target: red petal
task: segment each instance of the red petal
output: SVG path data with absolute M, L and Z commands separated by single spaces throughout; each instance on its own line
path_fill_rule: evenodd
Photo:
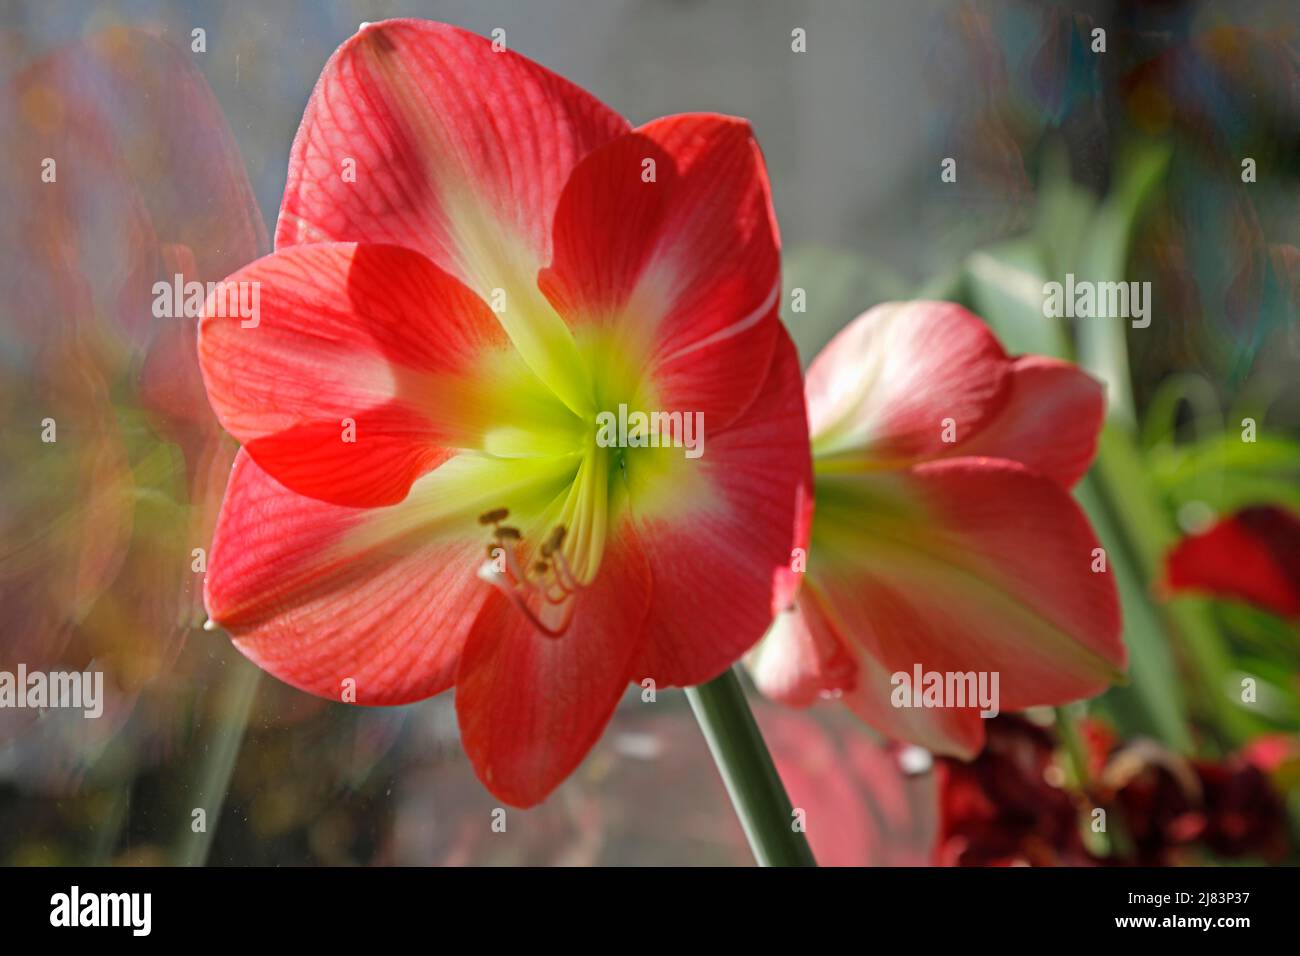
M 817 600 L 805 589 L 797 596 L 794 606 L 778 614 L 769 631 L 747 659 L 747 665 L 758 689 L 770 699 L 798 707 L 811 705 L 820 697 L 854 689 L 858 664 Z
M 881 304 L 854 320 L 827 345 L 809 367 L 806 387 L 815 454 L 820 458 L 837 455 L 868 456 L 876 463 L 901 463 L 948 452 L 956 443 L 976 434 L 1006 402 L 1009 361 L 995 337 L 977 317 L 954 303 L 922 302 Z
M 425 698 L 452 686 L 461 647 L 488 590 L 475 574 L 483 556 L 481 543 L 470 537 L 449 539 L 420 524 L 427 502 L 415 492 L 400 506 L 377 509 L 354 509 L 321 502 L 287 491 L 240 451 L 231 474 L 213 543 L 205 585 L 207 612 L 230 633 L 239 649 L 259 666 L 296 687 L 335 700 L 344 699 L 345 680 L 352 679 L 358 704 L 396 704 Z
M 456 684 L 456 704 L 463 745 L 480 779 L 496 796 L 514 806 L 528 807 L 541 801 L 576 768 L 602 733 L 629 681 L 632 660 L 642 640 L 644 615 L 651 595 L 649 573 L 634 536 L 626 526 L 608 542 L 599 573 L 591 585 L 575 594 L 571 623 L 559 638 L 541 634 L 498 590 L 490 593 L 466 643 Z
M 416 252 L 396 247 L 326 244 L 291 248 L 262 259 L 231 276 L 227 282 L 260 284 L 260 319 L 247 329 L 239 315 L 216 317 L 211 299 L 200 327 L 199 352 L 209 399 L 223 426 L 244 443 L 249 454 L 278 481 L 301 494 L 344 505 L 371 506 L 399 502 L 417 477 L 447 457 L 443 444 L 465 440 L 478 404 L 466 393 L 475 363 L 486 349 L 504 346 L 505 338 L 488 307 L 471 292 Z
M 671 507 L 637 514 L 638 528 L 654 582 L 654 599 L 647 622 L 647 640 L 633 677 L 653 677 L 659 685 L 688 686 L 712 679 L 732 664 L 761 637 L 777 612 L 790 604 L 799 581 L 791 571 L 794 547 L 805 547 L 811 483 L 809 452 L 797 354 L 787 334 L 779 327 L 778 350 L 760 396 L 731 427 L 709 438 L 699 460 L 681 462 L 679 468 L 699 470 L 707 492 L 672 497 Z M 637 511 L 635 488 L 631 507 Z
M 539 267 L 550 260 L 551 225 L 557 200 L 572 168 L 589 151 L 627 130 L 627 122 L 581 89 L 513 51 L 494 52 L 490 40 L 451 26 L 418 20 L 394 20 L 367 26 L 337 49 L 319 78 L 295 140 L 276 238 L 277 247 L 327 239 L 398 244 L 424 252 L 434 262 L 480 291 L 509 284 L 483 262 L 509 250 L 522 252 L 531 263 L 523 268 L 530 286 Z M 343 177 L 346 160 L 354 162 L 355 182 Z
M 1284 617 L 1300 617 L 1300 518 L 1283 509 L 1271 506 L 1253 506 L 1222 519 L 1202 533 L 1184 538 L 1166 558 L 1165 589 L 1174 592 L 1201 592 L 1220 597 L 1240 599 Z
M 1027 356 L 1016 359 L 1011 365 L 1007 400 L 1000 410 L 969 439 L 954 446 L 951 456 L 984 456 L 1016 461 L 1070 489 L 1087 471 L 1095 455 L 1105 412 L 1105 396 L 1102 384 L 1071 363 L 1038 356 Z
M 971 758 L 981 749 L 984 738 L 983 723 L 977 712 L 969 709 L 899 709 L 890 705 L 890 674 L 884 666 L 836 627 L 826 601 L 810 583 L 800 592 L 795 608 L 782 614 L 749 660 L 751 672 L 759 689 L 770 698 L 795 706 L 808 706 L 821 697 L 839 700 L 864 721 L 890 738 L 918 744 L 938 753 Z
M 1097 541 L 1081 510 L 1058 485 L 1011 462 L 957 459 L 917 466 L 904 472 L 840 475 L 818 479 L 818 514 L 809 577 L 799 601 L 820 600 L 826 619 L 859 663 L 856 685 L 844 698 L 849 706 L 880 729 L 940 749 L 961 752 L 977 740 L 976 731 L 961 727 L 978 708 L 957 719 L 948 711 L 892 707 L 890 675 L 920 666 L 927 672 L 998 672 L 998 709 L 1009 711 L 1092 696 L 1117 676 L 1124 662 L 1118 599 L 1110 571 L 1092 572 Z M 941 733 L 954 738 L 947 747 L 922 735 Z
M 984 721 L 977 708 L 900 708 L 892 705 L 889 694 L 893 672 L 881 667 L 872 658 L 863 661 L 857 685 L 844 693 L 840 699 L 859 718 L 891 739 L 916 744 L 937 754 L 965 759 L 973 759 L 983 747 L 985 739 Z M 885 688 L 885 694 L 879 692 L 880 686 Z
M 554 261 L 538 280 L 550 301 L 571 325 L 613 328 L 632 352 L 646 356 L 645 368 L 663 408 L 701 410 L 714 429 L 721 429 L 751 402 L 765 376 L 776 337 L 776 315 L 780 291 L 779 242 L 762 155 L 747 121 L 711 114 L 689 114 L 658 119 L 593 152 L 577 166 L 565 188 L 555 218 Z M 652 181 L 647 182 L 649 160 L 654 162 Z

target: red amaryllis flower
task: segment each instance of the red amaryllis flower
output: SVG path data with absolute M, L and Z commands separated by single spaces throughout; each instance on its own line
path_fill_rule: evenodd
M 976 683 L 982 672 L 989 698 L 997 681 L 995 710 L 1016 710 L 1094 695 L 1120 674 L 1125 661 L 1116 588 L 1093 531 L 1067 490 L 1084 474 L 1094 454 L 1104 406 L 1101 385 L 1069 363 L 1033 356 L 1011 359 L 980 319 L 954 304 L 921 302 L 878 306 L 848 325 L 813 362 L 806 378 L 818 503 L 805 581 L 793 609 L 781 616 L 750 660 L 757 682 L 768 695 L 800 706 L 822 695 L 839 695 L 858 716 L 889 735 L 950 754 L 970 756 L 980 748 L 984 734 Z M 924 675 L 970 675 L 960 683 L 965 701 L 941 698 L 936 708 L 908 691 L 918 667 Z
M 1184 538 L 1166 557 L 1163 589 L 1170 593 L 1199 592 L 1215 596 L 1242 600 L 1284 617 L 1300 617 L 1300 518 L 1280 507 L 1261 505 L 1243 509 L 1220 520 L 1203 532 Z
M 666 117 L 635 128 L 580 89 L 515 53 L 447 25 L 401 20 L 367 26 L 335 52 L 317 84 L 294 144 L 273 254 L 229 278 L 261 289 L 259 319 L 220 318 L 212 300 L 200 331 L 200 358 L 209 398 L 223 425 L 244 444 L 228 485 L 205 584 L 208 613 L 257 664 L 303 690 L 365 704 L 400 704 L 455 687 L 462 741 L 479 777 L 499 798 L 519 806 L 537 803 L 577 765 L 599 735 L 629 680 L 688 686 L 716 676 L 753 644 L 789 597 L 798 500 L 810 478 L 807 433 L 796 355 L 778 319 L 779 244 L 762 159 L 747 122 L 711 114 Z M 690 434 L 637 429 L 633 415 L 656 412 L 707 425 L 692 449 L 664 446 Z M 633 426 L 616 442 L 606 424 L 625 413 Z

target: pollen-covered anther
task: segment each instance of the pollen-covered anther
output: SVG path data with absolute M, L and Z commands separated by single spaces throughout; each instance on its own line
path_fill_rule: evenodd
M 480 525 L 496 525 L 510 516 L 507 508 L 497 508 L 484 513 L 479 516 L 478 521 Z
M 554 553 L 558 552 L 562 546 L 567 532 L 564 526 L 561 525 L 554 528 L 548 538 L 543 544 L 541 550 L 543 556 L 549 557 Z
M 580 586 L 568 563 L 563 551 L 562 546 L 566 536 L 566 529 L 562 524 L 555 527 L 541 547 L 541 554 L 552 562 L 552 567 L 557 583 L 566 594 L 575 592 Z

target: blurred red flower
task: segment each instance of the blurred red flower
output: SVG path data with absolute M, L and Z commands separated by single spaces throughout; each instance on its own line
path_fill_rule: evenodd
M 1086 865 L 1094 863 L 1081 842 L 1080 811 L 1076 796 L 1060 785 L 1064 777 L 1054 758 L 1055 742 L 1051 732 L 1016 716 L 1003 716 L 989 721 L 986 746 L 976 759 L 968 763 L 950 759 L 939 760 L 937 769 L 940 799 L 940 819 L 936 861 L 941 865 L 955 866 L 990 865 Z
M 1284 806 L 1268 770 L 1277 760 L 1278 746 L 1253 747 L 1221 760 L 1190 760 L 1144 738 L 1116 746 L 1113 732 L 1102 722 L 1087 719 L 1082 726 L 1090 779 L 1086 792 L 1064 787 L 1066 777 L 1054 733 L 1015 716 L 990 720 L 987 748 L 971 763 L 944 758 L 938 762 L 940 821 L 937 862 L 944 865 L 1128 865 L 1165 866 L 1203 862 L 1205 857 L 1283 859 L 1289 846 Z M 1112 834 L 1110 855 L 1101 856 L 1081 838 L 1097 808 L 1107 811 L 1107 832 Z
M 0 94 L 0 235 L 7 253 L 0 267 L 0 296 L 8 305 L 0 354 L 0 427 L 15 439 L 0 448 L 0 539 L 6 543 L 0 559 L 0 669 L 81 669 L 93 665 L 106 673 L 108 720 L 78 724 L 67 736 L 106 735 L 121 724 L 140 690 L 168 674 L 187 633 L 201 622 L 201 567 L 193 552 L 209 541 L 234 448 L 206 406 L 194 346 L 198 314 L 161 314 L 154 306 L 156 281 L 216 279 L 266 251 L 266 232 L 237 148 L 214 96 L 191 59 L 154 35 L 118 27 L 55 51 L 15 72 Z M 25 712 L 5 712 L 5 722 L 25 720 Z
M 1283 617 L 1294 618 L 1300 616 L 1300 518 L 1282 508 L 1266 504 L 1243 509 L 1218 521 L 1206 530 L 1183 539 L 1166 555 L 1163 589 L 1170 594 L 1195 592 L 1245 601 Z
M 1150 741 L 1139 740 L 1112 753 L 1099 780 L 1098 795 L 1116 808 L 1132 846 L 1132 863 L 1159 866 L 1197 861 L 1196 853 L 1208 851 L 1225 858 L 1259 857 L 1276 862 L 1286 855 L 1288 844 L 1286 809 L 1265 769 L 1253 762 L 1253 751 L 1247 750 L 1218 761 L 1185 759 Z

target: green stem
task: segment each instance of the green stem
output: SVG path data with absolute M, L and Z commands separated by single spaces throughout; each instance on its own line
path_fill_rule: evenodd
M 1064 746 L 1078 790 L 1090 801 L 1099 800 L 1089 770 L 1086 750 L 1073 715 L 1068 707 L 1056 707 L 1055 711 L 1058 736 Z M 1132 859 L 1134 850 L 1127 828 L 1118 808 L 1113 805 L 1104 805 L 1109 826 L 1106 832 L 1106 842 L 1109 855 L 1120 860 Z
M 243 740 L 252 706 L 261 677 L 261 670 L 240 658 L 230 664 L 220 687 L 216 704 L 218 724 L 204 745 L 206 757 L 191 792 L 193 805 L 205 811 L 205 827 L 198 832 L 194 831 L 192 818 L 187 818 L 174 853 L 175 863 L 184 866 L 202 866 L 206 863 L 232 774 Z
M 708 683 L 686 689 L 686 694 L 713 756 L 757 862 L 761 866 L 816 866 L 815 861 L 803 832 L 796 828 L 793 808 L 748 705 L 734 668 Z
M 1071 714 L 1063 707 L 1056 707 L 1055 712 L 1058 735 L 1063 744 L 1078 788 L 1086 794 L 1091 794 L 1092 784 L 1085 749 Z

